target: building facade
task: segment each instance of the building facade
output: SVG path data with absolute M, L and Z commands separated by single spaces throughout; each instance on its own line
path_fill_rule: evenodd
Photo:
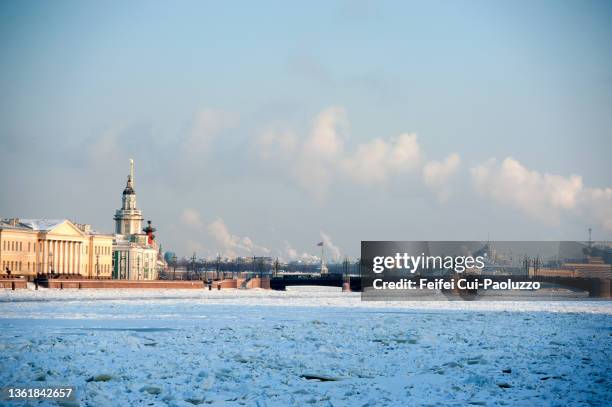
M 120 209 L 116 210 L 114 218 L 115 224 L 115 233 L 113 245 L 113 278 L 124 280 L 157 280 L 160 270 L 159 251 L 153 231 L 150 220 L 147 227 L 143 229 L 142 224 L 143 219 L 142 212 L 137 208 L 134 177 L 134 162 L 130 159 L 130 173 L 125 187 L 122 194 L 122 205 Z
M 69 275 L 90 278 L 112 278 L 112 248 L 113 236 L 96 232 L 88 225 L 72 223 L 68 220 L 32 219 L 13 219 L 0 220 L 0 264 L 2 268 L 0 274 L 5 275 L 21 275 L 31 278 L 38 274 L 47 275 Z

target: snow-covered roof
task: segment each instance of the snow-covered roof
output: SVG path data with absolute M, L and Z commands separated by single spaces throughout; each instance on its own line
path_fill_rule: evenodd
M 19 223 L 24 226 L 28 227 L 30 229 L 37 231 L 48 231 L 53 229 L 59 225 L 67 221 L 66 219 L 59 220 L 55 219 L 19 219 Z
M 66 219 L 0 219 L 0 229 L 16 229 L 48 232 L 54 229 L 63 223 L 68 222 L 75 226 L 80 232 L 86 235 L 107 236 L 112 236 L 111 234 L 96 230 L 89 227 L 86 229 L 82 228 L 83 225 L 75 224 Z
M 0 229 L 15 229 L 24 230 L 28 230 L 30 229 L 24 226 L 19 224 L 12 225 L 9 221 L 2 219 L 0 219 Z
M 110 233 L 106 233 L 95 229 L 90 229 L 87 233 L 91 235 L 111 235 Z

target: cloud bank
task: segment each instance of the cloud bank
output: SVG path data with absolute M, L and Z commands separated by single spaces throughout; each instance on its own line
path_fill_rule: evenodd
M 423 169 L 423 175 L 424 183 L 433 190 L 437 192 L 440 201 L 447 201 L 450 195 L 449 180 L 452 175 L 458 170 L 461 161 L 460 156 L 456 153 L 451 153 L 443 162 L 435 161 L 431 161 L 426 164 Z
M 479 193 L 503 205 L 511 206 L 525 213 L 532 218 L 553 226 L 559 225 L 563 216 L 568 215 L 576 215 L 583 216 L 603 226 L 607 230 L 612 230 L 612 188 L 592 188 L 584 187 L 582 177 L 578 175 L 571 175 L 567 177 L 538 172 L 527 168 L 514 158 L 508 157 L 500 163 L 492 159 L 471 169 L 472 180 L 475 188 Z
M 346 145 L 349 138 L 349 124 L 346 111 L 343 107 L 333 106 L 322 111 L 314 118 L 310 133 L 300 142 L 293 132 L 273 132 L 266 130 L 260 136 L 257 142 L 261 157 L 270 158 L 276 153 L 279 159 L 292 163 L 292 173 L 298 185 L 319 201 L 324 201 L 332 184 L 338 180 L 345 180 L 357 185 L 368 186 L 379 184 L 385 184 L 393 178 L 424 171 L 424 183 L 442 198 L 447 199 L 450 193 L 448 183 L 452 175 L 459 169 L 460 159 L 458 153 L 453 153 L 443 162 L 431 161 L 427 163 L 415 133 L 404 133 L 387 139 L 377 138 L 365 143 L 357 144 L 351 151 Z

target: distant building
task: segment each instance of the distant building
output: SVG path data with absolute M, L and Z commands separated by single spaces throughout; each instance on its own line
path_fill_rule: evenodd
M 159 249 L 155 240 L 154 229 L 149 220 L 147 228 L 142 229 L 143 213 L 137 208 L 134 184 L 134 162 L 130 159 L 130 173 L 128 177 L 126 186 L 122 194 L 122 207 L 115 212 L 115 236 L 113 246 L 113 278 L 125 280 L 156 280 L 165 263 L 159 252 Z
M 20 219 L 15 218 L 0 220 L 0 263 L 2 268 L 0 274 L 23 275 L 30 278 L 38 274 L 51 275 L 70 275 L 91 278 L 110 278 L 112 274 L 112 246 L 113 236 L 94 231 L 90 225 L 72 223 L 68 220 L 34 219 Z

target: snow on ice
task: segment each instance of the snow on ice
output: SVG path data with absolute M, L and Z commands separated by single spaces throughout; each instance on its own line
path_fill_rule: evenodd
M 305 405 L 337 406 L 478 405 L 612 405 L 612 302 L 361 302 L 358 293 L 341 293 L 339 289 L 301 288 L 280 292 L 257 290 L 195 291 L 79 290 L 0 292 L 0 382 L 7 385 L 42 387 L 52 385 L 76 386 L 78 399 L 61 405 L 104 406 L 131 405 L 174 406 L 213 405 L 247 405 L 270 406 Z M 53 405 L 57 402 L 42 401 L 31 404 Z

